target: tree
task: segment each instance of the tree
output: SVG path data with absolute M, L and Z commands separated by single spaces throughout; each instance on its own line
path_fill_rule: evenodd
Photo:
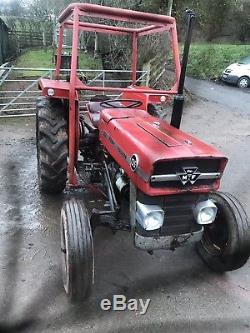
M 183 14 L 184 10 L 187 8 L 193 9 L 196 14 L 196 29 L 203 33 L 203 37 L 208 41 L 210 41 L 219 36 L 226 22 L 228 15 L 230 9 L 232 5 L 232 0 L 224 0 L 220 1 L 216 0 L 208 0 L 204 1 L 198 0 L 175 0 L 175 10 L 177 13 L 177 17 L 181 22 L 180 18 Z
M 52 35 L 53 34 L 53 30 L 55 15 L 54 13 L 55 9 L 55 5 L 54 1 L 44 0 L 33 0 L 29 7 L 29 11 L 30 15 L 34 17 L 40 21 L 42 25 L 43 42 L 43 46 L 46 48 L 47 47 L 47 43 L 46 36 L 49 31 Z
M 245 42 L 248 37 L 250 37 L 250 1 L 248 0 L 235 0 L 235 3 L 233 8 L 232 9 L 233 25 L 236 37 L 236 38 L 242 42 Z
M 172 15 L 173 1 L 174 0 L 168 0 L 168 6 L 167 13 L 169 16 L 173 16 Z

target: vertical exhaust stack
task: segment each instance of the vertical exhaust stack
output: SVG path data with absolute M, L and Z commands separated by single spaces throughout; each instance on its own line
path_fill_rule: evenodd
M 171 121 L 171 125 L 179 129 L 180 127 L 182 117 L 184 101 L 184 86 L 187 66 L 189 54 L 189 51 L 191 43 L 193 28 L 195 20 L 195 15 L 193 11 L 191 10 L 186 10 L 186 14 L 188 18 L 188 25 L 186 37 L 183 54 L 182 60 L 182 64 L 180 77 L 178 90 L 178 94 L 175 96 L 174 101 Z

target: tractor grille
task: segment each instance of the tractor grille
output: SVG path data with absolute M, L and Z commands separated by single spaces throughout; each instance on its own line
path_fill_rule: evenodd
M 145 231 L 137 222 L 137 233 L 146 237 L 167 236 L 184 234 L 196 232 L 201 230 L 202 226 L 196 223 L 193 212 L 193 205 L 198 202 L 207 200 L 208 196 L 204 194 L 200 195 L 194 194 L 176 195 L 157 197 L 150 197 L 140 193 L 138 197 L 139 201 L 145 204 L 157 204 L 161 206 L 164 211 L 165 215 L 163 227 L 158 230 L 152 231 Z
M 190 168 L 194 170 L 197 168 L 197 172 L 203 174 L 212 174 L 220 172 L 221 160 L 219 159 L 194 159 L 190 160 L 183 160 L 165 161 L 156 163 L 154 169 L 153 175 L 171 175 L 176 178 L 171 180 L 163 181 L 151 181 L 151 186 L 157 188 L 167 187 L 170 188 L 181 188 L 179 189 L 185 188 L 193 186 L 191 183 L 183 184 L 181 180 L 179 179 L 178 174 L 182 174 L 185 173 L 185 169 Z M 212 185 L 216 180 L 215 178 L 211 176 L 211 179 L 202 179 L 202 177 L 198 178 L 193 185 L 196 186 L 208 185 Z

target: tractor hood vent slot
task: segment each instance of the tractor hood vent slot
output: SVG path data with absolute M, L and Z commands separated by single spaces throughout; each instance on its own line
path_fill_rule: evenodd
M 146 132 L 151 135 L 156 139 L 164 144 L 169 147 L 175 147 L 183 145 L 171 136 L 165 133 L 161 130 L 153 125 L 145 122 L 143 124 L 139 123 L 136 124 Z

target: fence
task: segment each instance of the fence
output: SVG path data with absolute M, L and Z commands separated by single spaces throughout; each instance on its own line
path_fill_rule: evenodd
M 11 30 L 10 32 L 9 30 L 9 35 L 16 43 L 18 47 L 18 49 L 21 49 L 29 47 L 34 47 L 47 45 L 52 45 L 52 32 L 33 31 L 25 30 Z
M 46 68 L 28 68 L 6 67 L 2 67 L 2 75 L 0 78 L 0 117 L 35 116 L 35 106 L 36 100 L 40 93 L 37 87 L 37 83 L 41 77 L 45 77 L 52 78 L 54 69 Z M 87 85 L 90 86 L 100 86 L 104 88 L 108 86 L 124 87 L 129 85 L 131 82 L 130 75 L 131 77 L 131 71 L 125 70 L 86 70 L 82 69 L 78 71 L 78 75 L 84 74 L 89 79 Z M 85 106 L 87 101 L 95 95 L 89 91 L 82 91 L 80 95 L 80 108 Z M 145 71 L 137 71 L 137 84 L 144 84 L 148 81 L 147 72 Z M 24 79 L 24 72 L 30 73 L 31 72 L 36 72 L 39 74 L 35 77 Z M 61 70 L 65 75 L 69 74 L 70 70 L 66 69 Z M 110 98 L 117 98 L 119 95 L 111 95 L 107 93 Z M 18 77 L 18 73 L 22 73 L 22 77 Z M 122 75 L 122 79 L 117 77 Z

